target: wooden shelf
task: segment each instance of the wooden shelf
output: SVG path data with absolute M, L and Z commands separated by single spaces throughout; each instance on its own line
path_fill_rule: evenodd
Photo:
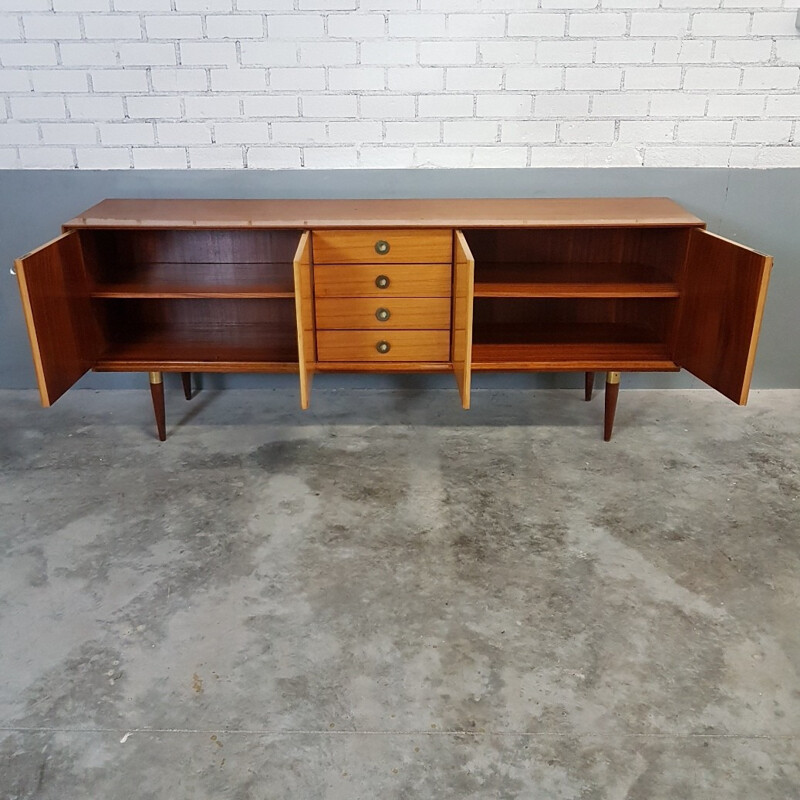
M 269 324 L 247 324 L 222 326 L 197 326 L 150 331 L 132 338 L 110 343 L 95 365 L 96 371 L 143 371 L 162 370 L 166 371 L 243 372 L 296 372 L 298 368 L 297 344 L 293 331 L 281 331 Z
M 679 294 L 678 286 L 666 276 L 643 264 L 593 263 L 568 264 L 546 263 L 481 263 L 476 264 L 475 297 L 608 298 L 638 297 L 643 298 L 677 298 Z
M 653 341 L 652 332 L 637 326 L 608 323 L 550 325 L 546 328 L 534 329 L 517 326 L 500 326 L 477 334 L 473 343 L 472 370 L 516 371 L 521 370 L 566 371 L 621 369 L 648 371 L 676 371 L 678 368 L 670 356 L 665 342 Z
M 226 264 L 180 263 L 152 263 L 139 265 L 125 271 L 118 281 L 96 282 L 91 291 L 91 296 L 97 298 L 154 298 L 228 298 L 232 299 L 263 298 L 293 298 L 294 294 L 291 264 L 237 263 Z

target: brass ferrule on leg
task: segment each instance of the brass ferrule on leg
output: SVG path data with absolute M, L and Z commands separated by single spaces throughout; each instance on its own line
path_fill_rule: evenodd
M 153 385 L 157 384 L 161 384 L 163 380 L 161 372 L 155 371 L 151 371 L 149 374 L 149 382 Z
M 621 373 L 617 371 L 607 371 L 606 382 L 608 384 L 619 384 L 620 382 Z

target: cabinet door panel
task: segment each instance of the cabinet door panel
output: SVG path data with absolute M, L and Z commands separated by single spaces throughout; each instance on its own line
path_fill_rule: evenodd
M 454 256 L 453 299 L 453 312 L 452 361 L 463 408 L 468 409 L 470 405 L 472 343 L 474 280 L 475 263 L 464 235 L 461 231 L 456 231 Z
M 94 365 L 102 346 L 102 338 L 90 300 L 79 235 L 74 231 L 57 238 L 42 247 L 15 261 L 25 317 L 32 349 L 38 385 L 43 406 L 50 406 Z
M 311 243 L 310 231 L 305 231 L 302 235 L 293 260 L 295 304 L 296 308 L 300 390 L 301 409 L 308 409 L 311 383 L 315 364 L 315 339 L 312 278 Z
M 675 362 L 738 404 L 746 404 L 772 260 L 773 259 L 701 229 L 695 229 L 691 233 L 682 289 L 680 314 L 675 349 Z

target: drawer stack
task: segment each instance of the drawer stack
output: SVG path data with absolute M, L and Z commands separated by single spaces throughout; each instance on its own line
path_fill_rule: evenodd
M 370 230 L 323 230 L 313 232 L 314 287 L 317 340 L 317 361 L 322 362 L 363 362 L 376 365 L 381 362 L 446 362 L 450 360 L 452 234 L 450 230 Z

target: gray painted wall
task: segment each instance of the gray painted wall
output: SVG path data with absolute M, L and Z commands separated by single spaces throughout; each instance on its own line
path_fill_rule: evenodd
M 776 257 L 753 380 L 754 388 L 800 388 L 800 361 L 797 350 L 800 291 L 800 169 L 748 170 L 706 169 L 562 169 L 259 171 L 0 171 L 0 263 L 6 264 L 0 286 L 0 388 L 34 388 L 35 378 L 15 279 L 8 274 L 14 258 L 58 235 L 61 223 L 106 197 L 256 198 L 461 197 L 669 196 L 708 222 L 708 229 Z M 319 375 L 315 387 L 454 387 L 451 376 L 391 376 Z M 580 375 L 474 375 L 475 388 L 582 386 Z M 296 376 L 208 375 L 203 382 L 207 387 L 296 387 Z M 636 375 L 624 381 L 629 387 L 682 388 L 701 385 L 687 374 Z M 145 376 L 120 374 L 88 374 L 78 385 L 84 388 L 144 388 Z

